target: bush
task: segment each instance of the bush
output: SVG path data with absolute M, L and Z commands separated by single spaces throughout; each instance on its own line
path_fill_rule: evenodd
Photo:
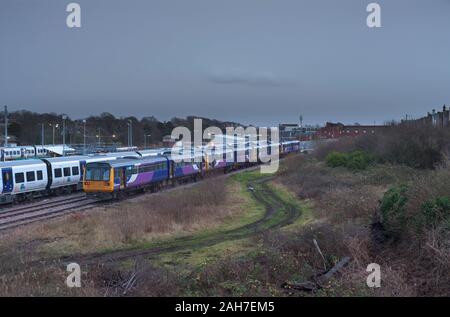
M 450 219 L 450 198 L 445 196 L 439 197 L 435 199 L 424 202 L 421 207 L 423 218 L 423 225 L 427 227 L 434 227 L 439 224 Z
M 370 155 L 363 151 L 353 151 L 349 153 L 342 153 L 333 151 L 327 155 L 326 160 L 327 165 L 331 167 L 346 167 L 353 170 L 363 170 L 367 168 L 374 160 Z
M 372 156 L 371 156 L 365 152 L 361 151 L 354 151 L 348 154 L 347 164 L 347 168 L 355 170 L 363 170 L 367 168 L 374 160 L 373 160 Z
M 336 167 L 346 166 L 347 164 L 347 156 L 346 154 L 333 151 L 334 152 L 329 153 L 326 158 L 326 164 L 331 167 L 335 168 Z
M 389 236 L 396 237 L 400 235 L 405 231 L 406 227 L 406 204 L 408 201 L 407 193 L 408 189 L 407 185 L 402 185 L 390 188 L 384 195 L 381 201 L 380 212 L 381 210 L 382 221 L 384 228 Z
M 346 152 L 362 151 L 368 154 L 379 162 L 383 163 L 400 164 L 419 169 L 432 169 L 441 164 L 449 153 L 449 148 L 450 130 L 429 126 L 418 126 L 399 125 L 395 126 L 386 127 L 385 131 L 375 134 L 361 136 L 357 138 L 343 138 L 334 142 L 330 142 L 319 145 L 314 155 L 321 160 L 334 152 Z

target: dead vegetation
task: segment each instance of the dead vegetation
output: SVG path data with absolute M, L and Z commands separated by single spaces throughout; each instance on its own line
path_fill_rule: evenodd
M 87 288 L 75 295 L 140 296 L 421 296 L 450 296 L 450 224 L 444 199 L 436 199 L 449 196 L 450 172 L 445 161 L 428 169 L 396 164 L 387 160 L 379 161 L 366 169 L 356 171 L 343 167 L 329 168 L 321 158 L 327 150 L 322 148 L 315 157 L 292 156 L 283 161 L 282 168 L 275 180 L 301 201 L 307 201 L 312 205 L 314 221 L 291 230 L 271 230 L 250 239 L 253 248 L 246 254 L 219 255 L 214 261 L 193 266 L 181 265 L 169 268 L 147 259 L 129 263 L 112 263 L 97 267 L 86 276 Z M 65 220 L 62 227 L 59 222 L 43 225 L 27 232 L 15 233 L 7 239 L 15 240 L 22 234 L 28 237 L 28 244 L 22 241 L 22 248 L 5 251 L 1 260 L 5 264 L 7 256 L 17 260 L 25 254 L 23 250 L 30 249 L 43 251 L 84 250 L 134 245 L 147 241 L 214 227 L 241 210 L 246 199 L 239 194 L 238 184 L 225 185 L 212 180 L 193 189 L 153 196 L 146 200 L 137 199 L 126 206 L 109 208 L 107 218 L 104 211 L 95 214 L 75 216 Z M 10 284 L 2 293 L 45 294 L 71 295 L 68 291 L 48 286 L 49 278 L 61 275 L 60 270 L 47 268 L 36 274 L 11 262 L 2 267 L 2 282 Z M 382 217 L 381 206 L 389 189 L 397 187 L 406 185 L 404 207 L 396 209 L 392 218 Z M 367 266 L 370 262 L 381 265 L 382 288 L 367 288 Z M 315 279 L 334 267 L 347 257 L 351 259 L 329 278 L 318 286 Z M 21 285 L 34 285 L 36 278 L 41 283 L 35 292 L 20 290 Z M 402 220 L 394 225 L 396 236 L 390 236 L 388 229 L 389 221 Z M 440 216 L 424 218 L 424 205 L 428 201 L 427 210 Z M 342 149 L 354 150 L 355 145 L 346 139 Z M 310 289 L 299 290 L 285 285 L 310 285 Z M 335 149 L 337 143 L 333 143 L 328 150 Z
M 3 237 L 0 247 L 7 249 L 12 245 L 23 245 L 22 253 L 45 255 L 46 254 L 67 254 L 91 252 L 106 249 L 114 249 L 127 247 L 169 237 L 179 236 L 202 230 L 214 228 L 230 217 L 243 212 L 242 205 L 245 199 L 239 195 L 240 188 L 239 184 L 233 183 L 226 186 L 225 181 L 206 180 L 193 187 L 189 188 L 182 188 L 174 191 L 143 196 L 121 202 L 110 206 L 100 207 L 87 213 L 74 214 L 51 222 L 38 223 L 30 226 L 15 229 Z
M 448 147 L 446 139 L 447 132 L 436 129 L 426 130 L 415 126 L 402 129 L 395 127 L 390 135 L 381 135 L 369 138 L 345 139 L 322 146 L 315 154 L 316 159 L 294 160 L 287 163 L 281 180 L 293 189 L 300 198 L 312 199 L 314 206 L 314 213 L 317 218 L 322 219 L 321 225 L 313 230 L 320 231 L 327 227 L 341 232 L 342 239 L 332 239 L 335 243 L 340 245 L 353 260 L 342 276 L 335 279 L 329 289 L 319 291 L 323 294 L 334 295 L 424 296 L 448 296 L 450 292 L 450 200 L 449 187 L 450 171 L 446 160 Z M 327 154 L 337 150 L 344 152 L 359 150 L 366 151 L 377 158 L 377 164 L 359 172 L 340 167 L 334 168 L 326 167 L 323 161 Z M 366 265 L 373 262 L 380 264 L 382 269 L 382 288 L 369 291 L 365 285 Z M 322 238 L 326 240 L 331 236 L 326 235 Z M 341 257 L 343 253 L 334 253 Z M 383 214 L 383 208 L 388 209 Z

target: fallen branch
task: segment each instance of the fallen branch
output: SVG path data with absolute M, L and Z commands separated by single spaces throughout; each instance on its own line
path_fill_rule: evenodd
M 344 257 L 332 268 L 323 274 L 316 275 L 312 277 L 313 281 L 309 281 L 298 283 L 286 282 L 281 285 L 282 288 L 289 289 L 293 289 L 303 291 L 307 291 L 312 292 L 322 288 L 334 275 L 347 265 L 351 261 L 350 257 Z
M 329 280 L 338 272 L 347 265 L 350 260 L 350 257 L 344 257 L 332 268 L 327 272 L 324 274 L 317 276 L 315 280 L 317 284 L 321 286 L 323 285 Z

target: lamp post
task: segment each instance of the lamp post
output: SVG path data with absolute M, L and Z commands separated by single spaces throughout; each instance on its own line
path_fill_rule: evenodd
M 42 123 L 41 126 L 41 144 L 43 147 L 45 142 L 44 127 L 44 123 Z
M 100 132 L 101 132 L 100 128 L 98 128 L 98 132 L 97 136 L 98 140 L 98 147 L 100 147 L 101 143 L 101 137 Z
M 144 134 L 144 149 L 148 148 L 147 147 L 147 137 L 151 137 L 151 134 Z
M 7 106 L 5 106 L 4 109 L 4 125 L 5 123 L 4 132 L 4 147 L 7 147 L 8 145 L 8 113 Z
M 59 126 L 59 124 L 50 124 L 48 125 L 52 127 L 52 144 L 55 145 L 55 128 L 58 128 Z
M 65 156 L 65 121 L 67 117 L 66 115 L 62 115 L 63 125 L 63 129 L 62 133 L 63 139 L 63 145 L 62 156 Z
M 86 121 L 84 118 L 83 123 L 83 154 L 86 154 Z
M 132 138 L 132 121 L 130 120 L 128 120 L 128 147 L 131 147 L 133 143 Z

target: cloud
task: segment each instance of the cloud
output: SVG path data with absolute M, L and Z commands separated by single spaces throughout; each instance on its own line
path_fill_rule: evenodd
M 252 72 L 240 70 L 229 70 L 225 71 L 215 71 L 207 78 L 212 82 L 218 84 L 238 85 L 259 86 L 270 86 L 275 87 L 288 85 L 293 83 L 286 80 L 282 80 L 270 72 Z

